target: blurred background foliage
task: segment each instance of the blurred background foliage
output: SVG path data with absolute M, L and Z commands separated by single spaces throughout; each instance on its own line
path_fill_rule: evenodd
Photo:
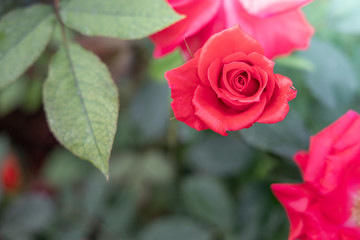
M 152 58 L 152 44 L 146 39 L 135 41 L 125 41 L 99 37 L 71 36 L 79 43 L 96 54 L 107 64 L 120 92 L 121 105 L 117 132 L 110 162 L 110 178 L 109 182 L 88 162 L 78 159 L 58 144 L 48 129 L 42 108 L 42 84 L 47 74 L 47 65 L 53 54 L 59 38 L 58 29 L 44 54 L 21 78 L 0 92 L 0 170 L 1 175 L 0 198 L 0 240 L 22 239 L 86 240 L 90 239 L 109 240 L 117 239 L 126 240 L 279 240 L 287 239 L 288 223 L 285 213 L 270 191 L 270 184 L 277 182 L 301 182 L 300 173 L 291 158 L 295 152 L 308 147 L 309 137 L 328 125 L 351 108 L 359 112 L 360 67 L 360 2 L 356 0 L 316 0 L 303 9 L 316 30 L 310 48 L 276 60 L 275 72 L 291 77 L 298 92 L 297 98 L 290 103 L 290 112 L 284 121 L 273 125 L 255 124 L 252 128 L 232 133 L 224 137 L 210 131 L 198 132 L 174 119 L 170 106 L 170 92 L 163 76 L 164 72 L 183 63 L 178 51 L 158 61 Z M 1 0 L 0 5 L 0 16 L 13 9 L 33 4 L 36 0 Z M 6 171 L 13 171 L 9 178 Z M 11 176 L 17 176 L 15 183 Z

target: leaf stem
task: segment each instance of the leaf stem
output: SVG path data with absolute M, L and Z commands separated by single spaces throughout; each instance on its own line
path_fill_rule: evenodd
M 68 42 L 66 33 L 64 24 L 60 15 L 60 0 L 54 0 L 54 4 L 56 17 L 59 23 L 61 31 L 63 42 L 66 48 L 68 49 Z

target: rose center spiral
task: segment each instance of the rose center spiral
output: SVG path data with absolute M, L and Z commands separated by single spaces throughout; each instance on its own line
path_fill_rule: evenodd
M 230 84 L 233 89 L 238 92 L 247 96 L 253 95 L 258 89 L 259 87 L 259 82 L 251 77 L 251 76 L 248 72 L 244 71 L 239 71 L 236 75 L 232 77 Z
M 245 81 L 244 76 L 241 76 L 241 75 L 237 77 L 236 80 L 235 84 L 238 89 L 241 90 L 242 90 L 246 82 Z

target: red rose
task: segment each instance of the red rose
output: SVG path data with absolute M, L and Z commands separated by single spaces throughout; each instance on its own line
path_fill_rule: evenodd
M 0 168 L 0 172 L 1 180 L 3 188 L 6 192 L 11 192 L 15 191 L 20 187 L 21 183 L 21 172 L 19 164 L 19 161 L 17 157 L 14 153 L 10 153 L 5 156 L 1 162 Z
M 284 119 L 289 109 L 288 101 L 296 97 L 296 91 L 292 89 L 292 83 L 290 79 L 281 75 L 273 73 L 274 62 L 263 56 L 263 50 L 259 43 L 241 30 L 239 26 L 235 26 L 212 36 L 195 54 L 194 58 L 177 68 L 166 72 L 165 76 L 171 89 L 172 107 L 177 119 L 198 130 L 211 129 L 222 135 L 227 135 L 226 130 L 237 130 L 250 127 L 254 122 L 265 123 L 274 123 Z
M 313 33 L 313 29 L 309 24 L 299 8 L 312 0 L 167 0 L 173 9 L 180 14 L 185 15 L 185 18 L 163 30 L 151 36 L 151 38 L 155 45 L 154 57 L 160 57 L 172 51 L 177 47 L 181 47 L 182 51 L 187 58 L 190 59 L 184 40 L 185 38 L 192 52 L 196 52 L 206 41 L 212 35 L 237 24 L 247 33 L 260 42 L 264 49 L 265 54 L 268 58 L 272 58 L 277 55 L 281 55 L 290 53 L 295 49 L 304 49 L 308 47 L 310 38 Z
M 360 115 L 353 111 L 349 111 L 334 123 L 320 132 L 315 136 L 311 138 L 309 152 L 300 152 L 295 155 L 295 159 L 302 172 L 304 183 L 294 184 L 276 184 L 272 185 L 272 190 L 287 212 L 288 217 L 291 223 L 289 240 L 351 240 L 360 239 L 360 128 Z

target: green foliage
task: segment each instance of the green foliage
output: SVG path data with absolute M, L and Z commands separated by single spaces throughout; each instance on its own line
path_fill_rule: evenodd
M 89 171 L 89 166 L 85 162 L 81 161 L 75 156 L 69 152 L 62 149 L 63 148 L 58 148 L 53 151 L 48 157 L 48 163 L 43 170 L 43 175 L 48 183 L 54 186 L 58 187 L 62 187 L 70 185 L 75 182 L 80 181 Z
M 115 133 L 119 104 L 117 88 L 112 81 L 107 69 L 99 60 L 96 56 L 76 45 L 72 44 L 62 48 L 54 57 L 50 65 L 49 74 L 44 86 L 44 100 L 45 108 L 49 125 L 53 133 L 61 143 L 76 155 L 90 161 L 97 167 L 108 177 L 108 161 Z
M 315 68 L 314 64 L 311 61 L 301 57 L 297 55 L 290 55 L 289 57 L 276 59 L 276 67 L 281 66 L 296 70 L 312 71 L 316 70 L 313 68 Z
M 4 156 L 8 153 L 10 146 L 10 142 L 8 138 L 4 135 L 0 134 L 0 165 L 2 161 Z
M 49 221 L 53 217 L 54 209 L 53 202 L 47 196 L 43 195 L 38 195 L 30 194 L 22 198 L 16 199 L 8 209 L 4 213 L 2 220 L 0 224 L 1 233 L 13 239 L 23 239 L 30 235 L 35 233 L 45 228 Z
M 360 25 L 357 23 L 360 23 L 360 16 L 359 14 L 360 2 L 356 0 L 349 0 L 345 1 L 339 0 L 332 0 L 330 6 L 330 13 L 332 18 L 332 22 L 334 25 L 340 32 L 352 34 L 360 34 Z
M 129 114 L 134 124 L 141 130 L 143 135 L 145 139 L 151 139 L 151 141 L 159 138 L 164 135 L 170 116 L 168 116 L 170 107 L 168 100 L 170 96 L 170 92 L 167 84 L 157 84 L 151 83 L 146 85 L 138 91 L 133 100 L 131 104 Z
M 196 224 L 193 220 L 183 217 L 168 217 L 155 221 L 144 229 L 140 236 L 139 240 L 185 240 L 183 239 L 190 240 L 210 240 L 211 238 L 210 234 L 205 230 L 201 227 Z
M 29 79 L 25 77 L 21 77 L 16 81 L 12 82 L 4 88 L 0 90 L 0 117 L 5 116 L 10 113 L 15 109 L 19 108 L 27 112 L 34 112 L 40 109 L 42 101 L 42 81 L 38 79 Z
M 352 65 L 347 56 L 330 44 L 319 40 L 313 39 L 310 47 L 308 51 L 301 53 L 301 55 L 313 63 L 315 67 L 313 70 L 306 73 L 305 81 L 313 95 L 317 99 L 329 108 L 334 109 L 337 107 L 342 107 L 347 106 L 353 99 L 355 91 L 351 91 L 356 88 L 358 84 L 356 75 Z
M 291 158 L 296 151 L 308 148 L 309 137 L 335 120 L 349 109 L 360 110 L 360 70 L 355 67 L 360 65 L 359 5 L 356 0 L 315 0 L 305 9 L 309 20 L 316 28 L 316 35 L 309 50 L 276 59 L 275 72 L 289 77 L 298 91 L 297 98 L 290 102 L 290 111 L 284 121 L 274 124 L 258 124 L 225 137 L 208 130 L 199 132 L 172 118 L 168 86 L 164 79 L 164 72 L 180 65 L 183 61 L 179 51 L 161 59 L 151 59 L 152 46 L 148 40 L 119 42 L 113 39 L 87 37 L 74 32 L 70 28 L 89 35 L 104 34 L 127 38 L 138 38 L 154 32 L 180 18 L 161 0 L 139 0 L 99 1 L 61 0 L 61 15 L 65 21 L 65 29 L 53 23 L 54 17 L 52 6 L 35 5 L 29 8 L 10 12 L 0 20 L 0 26 L 6 20 L 11 29 L 7 34 L 23 39 L 25 29 L 35 39 L 27 50 L 10 66 L 7 61 L 0 61 L 0 75 L 12 68 L 23 67 L 0 91 L 0 167 L 9 152 L 16 153 L 20 161 L 23 179 L 21 188 L 17 192 L 9 193 L 0 185 L 0 239 L 39 240 L 43 239 L 66 240 L 92 239 L 107 240 L 160 240 L 164 239 L 215 240 L 286 240 L 288 233 L 288 222 L 286 214 L 271 192 L 270 185 L 275 182 L 301 182 L 301 175 Z M 95 53 L 108 65 L 121 93 L 122 108 L 117 124 L 118 95 L 107 68 L 91 53 L 72 43 L 67 52 L 63 41 L 77 42 Z M 49 125 L 58 139 L 70 152 L 43 135 L 47 128 L 40 109 L 42 89 Z M 37 1 L 33 0 L 0 0 L 0 14 Z M 114 142 L 109 164 L 109 181 L 105 180 L 98 170 L 77 157 L 88 159 L 106 173 L 113 137 Z M 37 45 L 41 58 L 30 68 L 36 57 L 24 68 L 24 63 Z M 55 25 L 57 30 L 45 51 L 42 55 L 38 44 L 46 45 Z M 54 54 L 45 88 L 42 88 L 50 58 Z M 5 48 L 4 33 L 0 33 L 0 50 Z M 6 48 L 18 51 L 14 38 Z M 50 34 L 39 40 L 38 31 Z M 15 129 L 16 124 L 24 124 L 24 130 Z M 30 27 L 36 20 L 40 24 L 38 28 Z M 116 18 L 113 14 L 118 12 L 124 14 Z M 106 49 L 115 42 L 115 49 Z M 125 19 L 125 12 L 132 18 Z M 28 133 L 36 132 L 35 138 Z M 28 68 L 23 76 L 18 76 Z M 62 29 L 68 38 L 62 35 Z
M 114 161 L 110 172 L 110 176 L 115 179 L 126 179 L 132 186 L 134 188 L 142 187 L 142 184 L 146 182 L 151 183 L 157 183 L 162 184 L 171 183 L 173 180 L 175 175 L 174 171 L 174 167 L 171 161 L 165 157 L 162 153 L 156 152 L 146 152 L 146 153 L 137 155 L 129 154 L 124 153 L 124 154 L 114 157 L 115 161 Z
M 23 109 L 27 112 L 35 112 L 39 110 L 42 106 L 42 94 L 43 80 L 41 79 L 33 79 L 33 81 L 29 81 L 27 84 L 27 90 L 25 94 L 24 93 Z
M 53 31 L 54 25 L 54 15 L 51 7 L 40 5 L 35 5 L 24 9 L 19 9 L 11 12 L 1 19 L 0 24 L 0 71 L 1 75 L 0 82 L 0 89 L 3 88 L 11 82 L 15 80 L 38 58 L 45 48 Z
M 218 179 L 204 176 L 192 176 L 194 177 L 189 177 L 183 180 L 181 188 L 182 192 L 182 196 L 188 211 L 192 215 L 202 220 L 207 223 L 212 225 L 216 228 L 225 233 L 232 229 L 233 225 L 233 206 L 229 195 L 223 185 Z
M 156 81 L 161 82 L 165 81 L 165 80 L 164 76 L 165 72 L 178 67 L 184 63 L 184 61 L 181 55 L 180 51 L 176 51 L 173 53 L 158 59 L 152 59 L 150 67 L 150 76 L 156 80 Z
M 263 183 L 254 181 L 248 183 L 238 191 L 237 205 L 238 207 L 236 212 L 237 218 L 237 233 L 233 240 L 239 239 L 254 240 L 267 239 L 271 240 L 276 239 L 287 239 L 288 226 L 284 226 L 282 222 L 287 221 L 285 212 L 281 209 L 279 205 L 274 204 L 273 200 L 273 196 L 269 188 L 268 184 Z
M 244 171 L 249 163 L 252 159 L 253 149 L 248 145 L 241 141 L 240 137 L 235 138 L 234 134 L 226 137 L 220 136 L 210 136 L 203 140 L 195 143 L 191 147 L 187 153 L 188 157 L 189 163 L 193 168 L 209 173 L 221 176 L 233 175 Z
M 116 87 L 112 84 L 108 70 L 91 54 L 74 46 L 62 48 L 56 56 L 50 68 L 48 79 L 44 88 L 44 102 L 49 125 L 54 134 L 61 143 L 79 157 L 89 160 L 108 177 L 108 161 L 116 128 L 118 109 L 118 96 Z M 57 40 L 52 42 L 56 45 L 61 44 L 67 45 L 67 35 L 73 36 L 62 24 L 62 20 L 68 26 L 87 35 L 98 35 L 130 39 L 141 38 L 160 30 L 181 19 L 181 16 L 175 13 L 168 4 L 161 0 L 153 1 L 129 0 L 125 1 L 105 1 L 93 0 L 85 1 L 72 0 L 61 2 L 60 11 L 58 20 L 62 35 L 57 34 Z M 20 76 L 41 54 L 49 41 L 54 28 L 54 9 L 44 5 L 34 5 L 24 9 L 19 9 L 11 12 L 0 20 L 0 71 L 2 75 L 0 79 L 0 90 Z M 35 80 L 30 86 L 21 82 L 3 90 L 0 97 L 0 115 L 4 115 L 23 104 L 26 111 L 33 111 L 38 108 L 40 100 L 39 96 L 40 82 Z M 165 132 L 166 118 L 159 122 L 155 118 L 152 125 L 148 128 L 149 116 L 163 116 L 168 108 L 168 104 L 159 98 L 163 97 L 167 98 L 168 90 L 162 92 L 154 102 L 146 102 L 145 110 L 161 110 L 156 114 L 144 111 L 146 118 L 137 118 L 138 112 L 130 111 L 134 117 L 136 122 L 147 134 L 147 138 L 151 139 L 154 135 Z M 135 107 L 144 102 L 140 95 L 135 102 Z M 150 108 L 160 104 L 165 108 Z M 25 86 L 30 88 L 25 93 Z M 5 6 L 11 6 L 6 1 Z
M 136 39 L 145 37 L 164 28 L 181 19 L 181 16 L 177 15 L 163 0 L 109 0 L 105 1 L 99 0 L 72 0 L 62 6 L 61 15 L 66 25 L 86 35 L 97 35 L 127 39 Z
M 107 239 L 111 240 L 120 236 L 121 239 L 129 239 L 124 237 L 129 231 L 129 230 L 136 220 L 137 212 L 137 204 L 138 199 L 135 196 L 130 190 L 126 189 L 122 189 L 118 193 L 118 195 L 115 200 L 114 204 L 106 206 L 104 210 L 101 213 L 100 218 L 102 219 L 103 223 L 106 227 L 101 234 L 101 239 Z
M 251 128 L 245 129 L 240 131 L 245 141 L 256 148 L 269 151 L 291 159 L 292 157 L 298 150 L 307 148 L 309 139 L 309 134 L 302 120 L 299 116 L 294 110 L 290 110 L 290 111 L 286 117 L 283 121 L 276 124 L 254 124 Z
M 0 90 L 0 116 L 4 116 L 21 105 L 23 103 L 24 99 L 24 94 L 25 96 L 27 90 L 26 85 L 25 79 L 19 79 L 21 80 L 10 83 L 8 86 Z

